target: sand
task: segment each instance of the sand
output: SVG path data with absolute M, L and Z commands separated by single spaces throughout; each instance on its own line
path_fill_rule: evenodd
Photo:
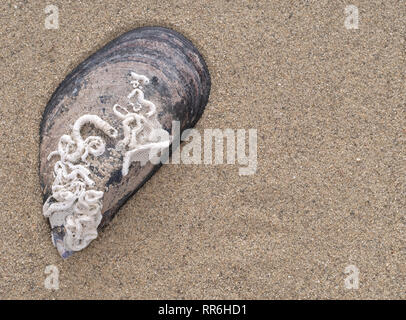
M 405 61 L 406 7 L 402 1 L 193 1 L 54 1 L 3 1 L 1 5 L 0 91 L 0 298 L 35 299 L 196 299 L 317 299 L 406 298 L 406 197 L 405 162 L 406 148 Z M 191 39 L 204 56 L 211 72 L 212 88 L 209 104 L 197 127 L 201 131 L 207 128 L 258 129 L 258 169 L 255 175 L 239 176 L 237 165 L 165 165 L 122 209 L 113 221 L 87 249 L 63 262 L 51 242 L 48 224 L 42 214 L 42 199 L 38 176 L 39 123 L 46 104 L 55 88 L 73 68 L 92 53 L 123 32 L 144 25 L 169 26 Z M 344 9 L 349 3 L 359 6 L 360 22 L 358 30 L 346 30 Z M 46 30 L 44 7 L 53 3 L 59 7 L 59 30 Z M 59 270 L 59 290 L 51 291 L 44 287 L 46 265 L 55 265 Z M 359 269 L 359 289 L 346 289 L 344 269 L 353 264 Z

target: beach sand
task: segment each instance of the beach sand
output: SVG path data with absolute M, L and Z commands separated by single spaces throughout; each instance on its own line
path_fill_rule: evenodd
M 406 103 L 405 72 L 406 54 L 406 7 L 403 1 L 204 1 L 7 1 L 0 3 L 1 31 L 0 84 L 0 298 L 35 299 L 209 299 L 368 299 L 406 299 Z M 46 104 L 59 84 L 74 67 L 108 42 L 126 31 L 145 25 L 158 25 L 172 28 L 188 37 L 204 56 L 212 76 L 210 101 L 196 128 L 202 132 L 205 128 L 258 129 L 258 167 L 255 175 L 239 176 L 239 165 L 165 165 L 125 205 L 113 221 L 88 248 L 63 262 L 51 242 L 49 226 L 42 214 L 42 198 L 38 175 L 39 123 Z M 359 7 L 359 30 L 346 30 L 344 9 L 349 3 Z M 45 267 L 54 264 L 59 270 L 59 290 L 51 291 L 44 287 Z M 45 8 L 50 3 L 59 8 L 59 30 L 45 29 Z M 345 268 L 353 264 L 359 271 L 359 289 L 347 289 Z

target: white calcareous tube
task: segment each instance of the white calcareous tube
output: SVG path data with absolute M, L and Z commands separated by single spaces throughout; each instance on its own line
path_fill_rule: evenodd
M 63 248 L 68 251 L 78 251 L 88 246 L 91 241 L 97 237 L 97 228 L 102 218 L 101 210 L 102 206 L 103 191 L 99 191 L 91 189 L 95 183 L 90 177 L 91 172 L 87 167 L 87 158 L 89 154 L 97 157 L 103 154 L 105 150 L 105 142 L 100 136 L 90 136 L 84 141 L 80 133 L 81 129 L 85 124 L 89 123 L 101 130 L 108 136 L 115 138 L 118 134 L 117 130 L 99 117 L 95 115 L 86 114 L 82 116 L 75 122 L 71 135 L 63 135 L 60 139 L 58 145 L 58 150 L 50 153 L 48 160 L 57 155 L 61 158 L 54 164 L 54 181 L 52 187 L 52 194 L 46 201 L 43 207 L 43 212 L 44 216 L 49 218 L 52 227 L 61 226 L 63 225 L 65 229 Z
M 64 134 L 59 138 L 57 150 L 50 153 L 47 160 L 51 160 L 55 156 L 59 156 L 59 160 L 54 164 L 54 178 L 51 195 L 44 204 L 43 209 L 44 216 L 49 218 L 52 228 L 63 226 L 64 230 L 63 240 L 54 238 L 54 243 L 63 256 L 66 251 L 78 251 L 88 246 L 90 242 L 98 236 L 97 229 L 102 219 L 102 200 L 105 192 L 95 189 L 95 182 L 91 177 L 88 161 L 88 156 L 99 157 L 105 152 L 106 144 L 101 136 L 90 136 L 85 139 L 81 136 L 81 130 L 85 124 L 90 124 L 104 132 L 108 136 L 112 138 L 118 138 L 118 131 L 97 115 L 85 114 L 77 119 L 74 124 L 70 135 Z M 133 89 L 128 95 L 128 109 L 117 104 L 113 105 L 113 113 L 121 120 L 123 131 L 123 139 L 116 144 L 116 149 L 123 159 L 122 168 L 122 175 L 126 176 L 132 163 L 139 162 L 143 165 L 150 161 L 155 164 L 151 157 L 159 160 L 158 154 L 169 147 L 171 138 L 158 121 L 155 104 L 145 98 L 141 87 L 149 83 L 149 79 L 145 76 L 131 72 Z
M 125 176 L 129 173 L 129 169 L 132 162 L 138 162 L 143 166 L 150 160 L 152 156 L 156 154 L 157 149 L 162 153 L 164 149 L 168 148 L 170 144 L 170 138 L 169 133 L 167 141 L 155 141 L 156 131 L 162 131 L 162 127 L 157 118 L 156 107 L 154 103 L 146 99 L 142 90 L 142 85 L 149 83 L 149 79 L 143 75 L 139 75 L 131 71 L 133 89 L 127 97 L 129 106 L 134 110 L 130 110 L 117 104 L 113 108 L 115 115 L 122 120 L 124 135 L 124 139 L 118 143 L 117 149 L 124 152 L 122 171 L 122 175 Z M 135 98 L 135 104 L 131 99 Z M 134 122 L 136 126 L 131 126 Z M 119 110 L 120 108 L 124 113 Z

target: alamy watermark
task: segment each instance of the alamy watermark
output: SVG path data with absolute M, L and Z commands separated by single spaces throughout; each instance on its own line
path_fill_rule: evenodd
M 47 265 L 44 272 L 47 276 L 44 281 L 44 287 L 49 290 L 59 290 L 59 270 L 57 266 L 53 265 Z
M 180 134 L 180 121 L 172 121 L 172 131 L 170 136 L 166 130 L 158 129 L 151 133 L 157 143 L 171 140 L 171 146 L 172 156 L 169 160 L 169 148 L 151 148 L 149 155 L 149 161 L 153 164 L 192 164 L 197 165 L 202 164 L 206 165 L 235 164 L 239 164 L 239 175 L 251 175 L 257 172 L 257 129 L 239 129 L 235 130 L 230 128 L 224 129 L 204 129 L 202 134 L 196 129 L 186 129 Z M 183 147 L 179 148 L 181 142 L 184 142 Z
M 359 14 L 358 7 L 354 5 L 349 5 L 345 7 L 345 13 L 346 17 L 344 23 L 346 29 L 358 29 L 359 27 Z
M 359 269 L 354 265 L 349 265 L 344 269 L 345 274 L 348 274 L 344 281 L 344 285 L 346 289 L 359 289 Z
M 45 7 L 44 11 L 47 16 L 46 16 L 44 24 L 46 29 L 58 29 L 59 27 L 59 10 L 57 6 L 55 5 L 49 5 Z

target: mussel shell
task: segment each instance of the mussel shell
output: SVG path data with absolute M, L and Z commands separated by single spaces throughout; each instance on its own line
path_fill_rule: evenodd
M 132 164 L 127 175 L 122 175 L 122 158 L 111 152 L 123 135 L 121 128 L 121 120 L 113 113 L 113 104 L 125 105 L 130 88 L 131 72 L 146 76 L 150 82 L 142 88 L 146 98 L 154 103 L 156 107 L 157 119 L 164 129 L 171 133 L 172 121 L 180 121 L 180 131 L 194 126 L 200 117 L 208 100 L 210 89 L 210 76 L 203 58 L 190 41 L 180 34 L 170 29 L 159 27 L 143 27 L 127 32 L 109 43 L 83 62 L 64 79 L 52 96 L 45 109 L 40 127 L 40 164 L 39 173 L 45 203 L 52 193 L 55 159 L 46 159 L 51 152 L 58 149 L 58 141 L 62 135 L 69 134 L 75 121 L 84 114 L 96 115 L 118 129 L 119 136 L 116 140 L 103 134 L 106 145 L 106 151 L 98 157 L 93 158 L 89 167 L 98 189 L 104 191 L 102 203 L 102 218 L 99 229 L 107 224 L 129 197 L 135 193 L 156 171 L 161 166 L 148 163 L 142 166 L 137 163 Z M 92 135 L 101 135 L 101 131 L 90 126 L 83 128 L 82 133 L 84 137 Z M 54 239 L 64 239 L 64 226 L 52 230 Z M 71 252 L 63 252 L 62 256 L 69 256 Z

